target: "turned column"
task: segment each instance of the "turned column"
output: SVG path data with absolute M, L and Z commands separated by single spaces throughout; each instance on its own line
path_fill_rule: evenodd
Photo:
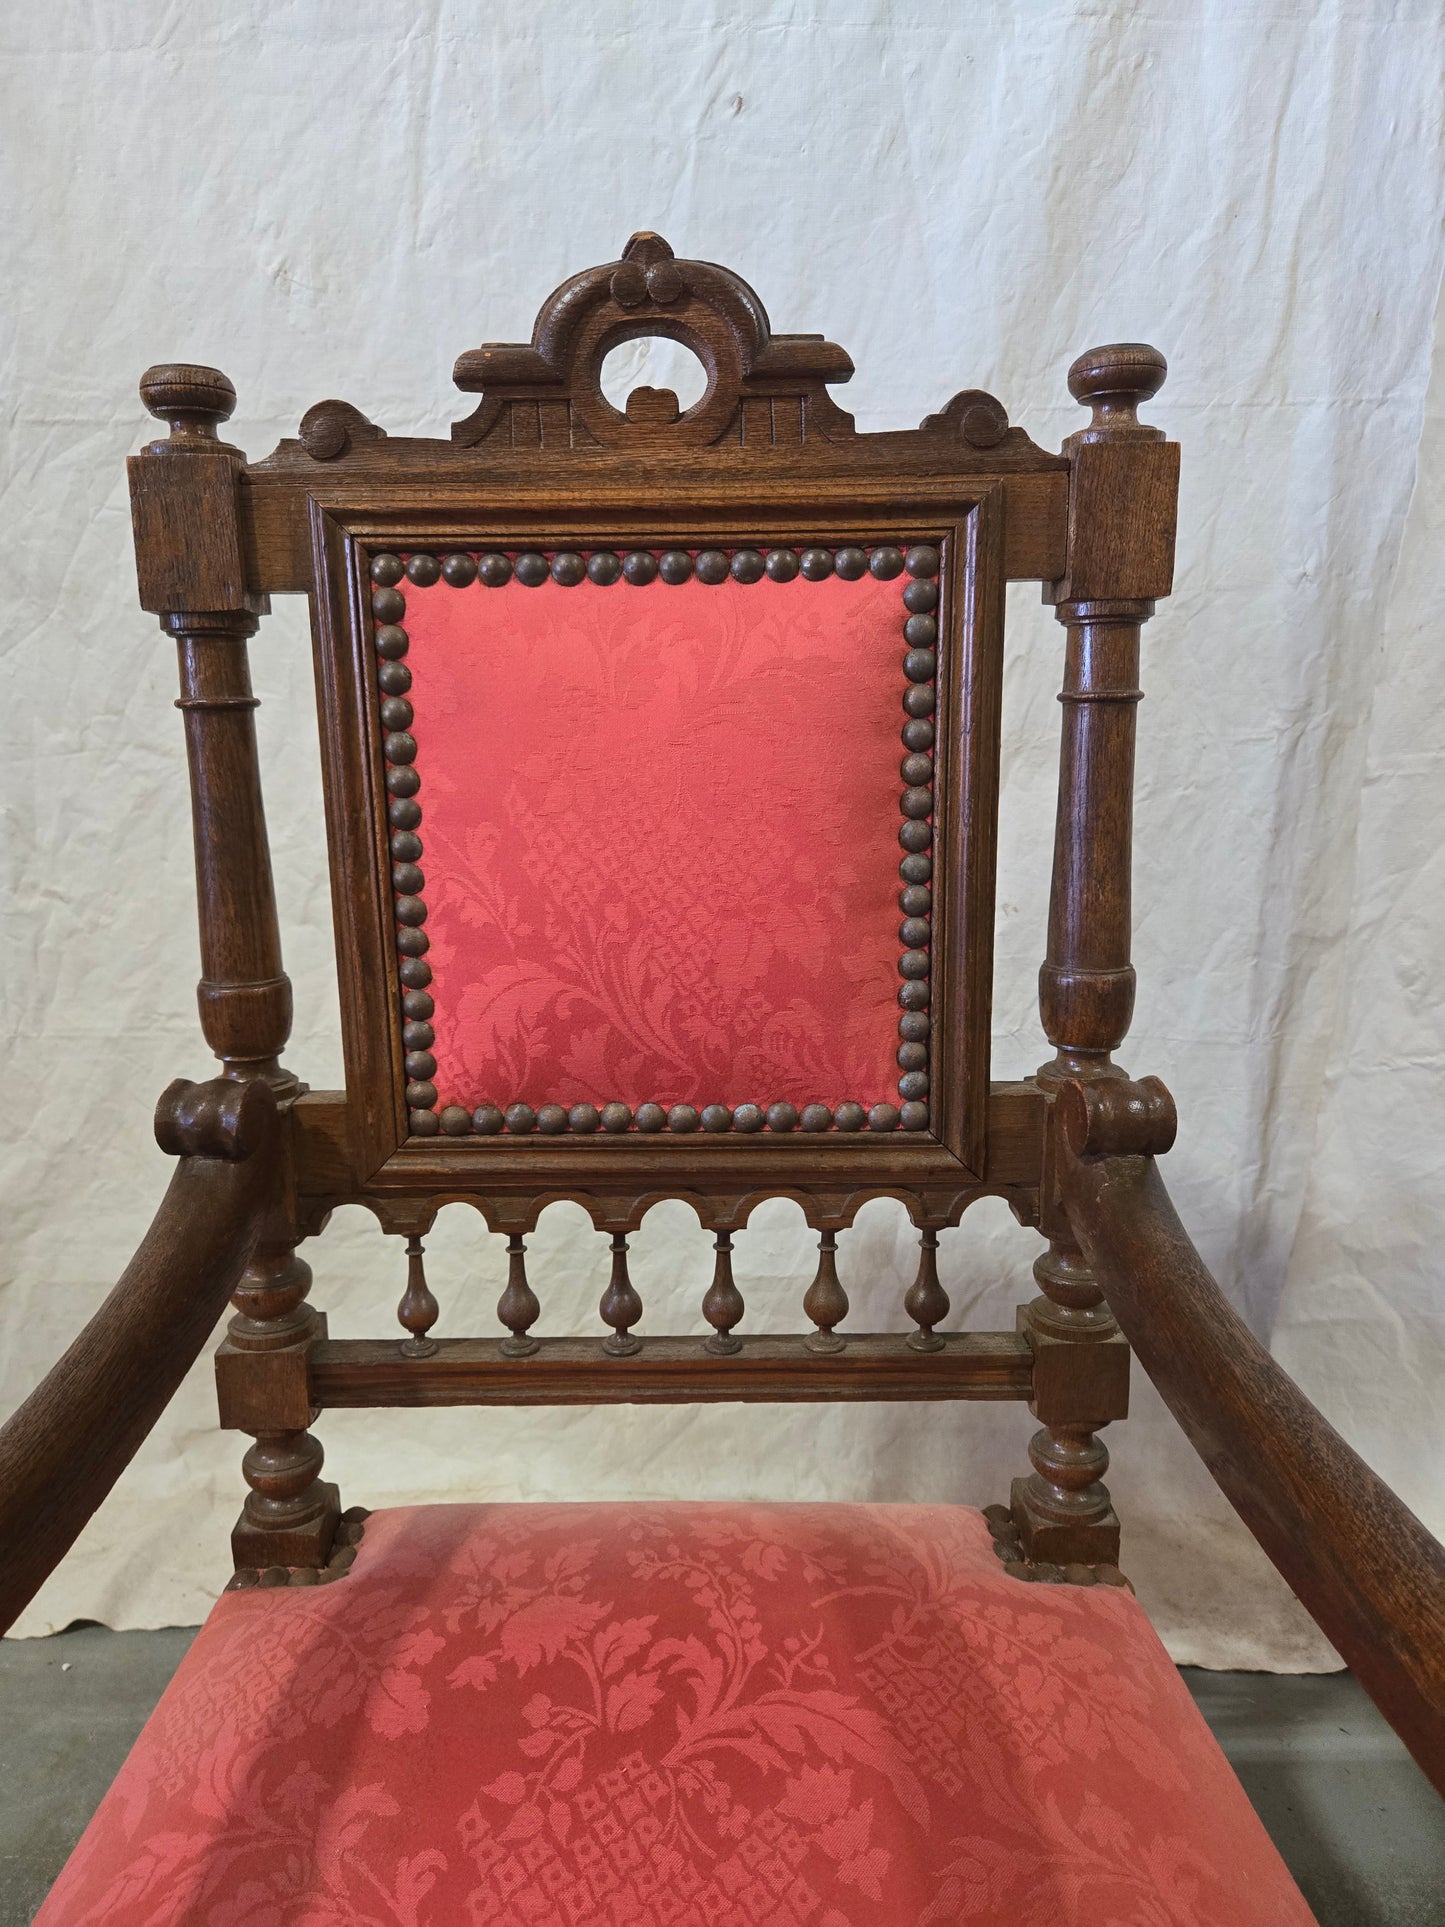
M 248 585 L 241 525 L 242 452 L 218 439 L 217 429 L 236 405 L 234 388 L 219 370 L 191 365 L 163 365 L 148 370 L 139 387 L 146 409 L 169 425 L 169 437 L 151 443 L 128 463 L 140 598 L 176 643 L 191 792 L 201 963 L 198 999 L 202 1031 L 229 1079 L 265 1082 L 284 1103 L 302 1088 L 279 1061 L 291 1027 L 291 987 L 284 973 L 258 762 L 247 644 L 269 602 Z M 321 1565 L 329 1549 L 339 1513 L 335 1487 L 321 1481 L 322 1447 L 309 1433 L 308 1357 L 325 1323 L 305 1302 L 311 1271 L 296 1255 L 287 1178 L 256 1253 L 232 1300 L 236 1313 L 216 1361 L 222 1424 L 254 1435 L 242 1466 L 250 1491 L 232 1540 L 238 1566 Z
M 311 1344 L 326 1335 L 325 1318 L 306 1302 L 312 1274 L 289 1238 L 261 1244 L 231 1300 L 237 1310 L 215 1359 L 222 1426 L 252 1432 L 254 1440 L 241 1465 L 250 1492 L 231 1538 L 236 1567 L 321 1566 L 326 1561 L 340 1516 L 338 1487 L 321 1479 L 324 1449 L 308 1428 L 315 1414 L 309 1396 L 308 1357 Z
M 197 993 L 203 1034 L 230 1078 L 264 1078 L 283 1099 L 299 1089 L 296 1078 L 278 1063 L 292 1024 L 291 986 L 284 974 L 258 763 L 246 642 L 269 604 L 247 587 L 240 532 L 239 491 L 244 457 L 216 434 L 235 406 L 234 388 L 219 370 L 169 364 L 147 370 L 139 389 L 149 412 L 170 424 L 170 438 L 152 443 L 129 464 L 141 602 L 177 642 L 191 790 L 202 974 Z
M 1112 1058 L 1133 1017 L 1135 974 L 1130 960 L 1133 774 L 1141 628 L 1171 586 L 1179 451 L 1158 429 L 1138 422 L 1137 407 L 1162 386 L 1167 366 L 1159 352 L 1141 344 L 1120 344 L 1088 352 L 1071 366 L 1068 385 L 1076 399 L 1093 407 L 1093 420 L 1063 446 L 1071 464 L 1066 574 L 1044 591 L 1068 632 L 1063 683 L 1060 770 L 1047 952 L 1040 974 L 1040 1018 L 1055 1055 L 1036 1075 L 1050 1102 L 1062 1083 L 1122 1077 Z M 1128 1352 L 1054 1193 L 1055 1130 L 1050 1118 L 1041 1188 L 1040 1228 L 1050 1244 L 1033 1268 L 1040 1295 L 1020 1310 L 1018 1323 L 1036 1355 L 1031 1409 L 1041 1424 L 1030 1445 L 1031 1476 L 1014 1481 L 1010 1505 L 1028 1557 L 1053 1564 L 1118 1563 L 1119 1526 L 1102 1479 L 1109 1457 L 1097 1431 L 1127 1412 Z

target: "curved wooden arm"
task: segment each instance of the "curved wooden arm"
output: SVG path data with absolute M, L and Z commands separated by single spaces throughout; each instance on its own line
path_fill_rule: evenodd
M 1445 1795 L 1445 1549 L 1335 1431 L 1233 1310 L 1193 1247 L 1150 1156 L 1077 1157 L 1061 1151 L 1059 1177 L 1072 1229 L 1120 1326 L 1145 1370 L 1237 1512 L 1441 1793 Z
M 72 1544 L 149 1431 L 210 1335 L 248 1261 L 276 1189 L 280 1133 L 274 1099 L 265 1085 L 217 1082 L 203 1085 L 177 1083 L 162 1098 L 155 1129 L 163 1148 L 182 1157 L 151 1227 L 124 1274 L 69 1349 L 0 1431 L 0 1633 L 8 1627 Z

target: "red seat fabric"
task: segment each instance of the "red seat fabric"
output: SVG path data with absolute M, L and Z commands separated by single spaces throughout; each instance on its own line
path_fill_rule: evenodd
M 706 1104 L 896 1102 L 899 880 L 903 585 L 866 576 L 858 580 L 620 586 L 407 587 L 405 620 L 421 809 L 438 1105 Z
M 424 1507 L 373 1514 L 352 1573 L 326 1587 L 230 1593 L 220 1599 L 39 1916 L 42 1927 L 206 1925 L 210 1927 L 662 1927 L 901 1927 L 966 1922 L 1063 1927 L 1291 1927 L 1312 1918 L 1136 1601 L 1119 1588 L 1024 1584 L 1002 1569 L 976 1512 L 925 1506 L 534 1505 Z

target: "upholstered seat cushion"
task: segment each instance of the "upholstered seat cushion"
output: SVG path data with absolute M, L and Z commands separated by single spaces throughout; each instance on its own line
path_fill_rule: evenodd
M 353 1571 L 328 1586 L 228 1593 L 219 1601 L 38 1918 L 49 1927 L 206 1922 L 207 1927 L 557 1927 L 707 1923 L 705 1927 L 919 1927 L 919 1923 L 1284 1927 L 1312 1918 L 1135 1600 L 1119 1588 L 1024 1584 L 1002 1568 L 978 1514 L 939 1506 L 450 1505 L 372 1514 Z

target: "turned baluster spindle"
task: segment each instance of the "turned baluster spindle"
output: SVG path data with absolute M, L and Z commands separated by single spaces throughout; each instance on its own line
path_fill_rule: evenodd
M 244 1513 L 247 1524 L 259 1531 L 283 1535 L 312 1524 L 319 1514 L 317 1491 L 325 1455 L 320 1441 L 309 1432 L 278 1431 L 258 1434 L 252 1447 L 243 1455 L 242 1472 L 251 1490 Z M 279 1556 L 272 1564 L 290 1563 Z
M 1032 1273 L 1042 1295 L 1028 1306 L 1030 1322 L 1035 1330 L 1071 1340 L 1111 1339 L 1118 1328 L 1100 1289 L 1079 1248 L 1064 1234 L 1052 1236 L 1048 1249 L 1033 1261 Z
M 1034 1393 L 1029 1406 L 1042 1425 L 1028 1447 L 1033 1474 L 1014 1482 L 1010 1507 L 1031 1558 L 1057 1563 L 1117 1564 L 1120 1533 L 1107 1488 L 1102 1482 L 1110 1457 L 1097 1432 L 1104 1424 L 1127 1414 L 1128 1352 L 1093 1274 L 1063 1225 L 1051 1224 L 1050 1248 L 1034 1262 L 1033 1273 L 1042 1294 L 1021 1311 L 1021 1321 L 1035 1351 Z
M 326 1561 L 339 1516 L 337 1488 L 319 1478 L 325 1460 L 322 1444 L 306 1428 L 312 1414 L 307 1391 L 305 1357 L 311 1343 L 326 1332 L 323 1319 L 306 1303 L 312 1272 L 287 1241 L 260 1246 L 232 1298 L 235 1313 L 216 1364 L 223 1422 L 251 1432 L 256 1443 L 244 1454 L 242 1470 L 250 1491 L 231 1540 L 237 1567 L 320 1566 Z M 258 1408 L 248 1370 L 257 1354 L 269 1355 L 273 1396 Z
M 540 1304 L 527 1279 L 524 1240 L 521 1234 L 513 1233 L 508 1238 L 509 1261 L 507 1282 L 497 1304 L 498 1319 L 511 1334 L 500 1343 L 504 1355 L 518 1358 L 535 1354 L 539 1341 L 529 1336 L 529 1331 L 540 1315 Z
M 1110 1462 L 1107 1448 L 1089 1426 L 1060 1424 L 1041 1428 L 1031 1438 L 1027 1453 L 1034 1470 L 1029 1486 L 1032 1509 L 1060 1525 L 1098 1531 L 1112 1515 L 1109 1494 L 1101 1482 Z
M 847 1295 L 838 1277 L 836 1266 L 836 1233 L 825 1229 L 819 1236 L 819 1258 L 815 1276 L 804 1297 L 803 1306 L 806 1315 L 817 1329 L 803 1341 L 809 1349 L 821 1352 L 837 1352 L 844 1348 L 846 1340 L 833 1329 L 846 1318 L 849 1307 Z
M 424 1264 L 424 1247 L 420 1236 L 412 1235 L 406 1240 L 407 1276 L 405 1291 L 397 1307 L 398 1320 L 411 1336 L 399 1344 L 403 1356 L 415 1358 L 431 1356 L 438 1350 L 438 1342 L 427 1335 L 439 1317 L 439 1305 L 427 1283 Z
M 732 1267 L 732 1237 L 728 1232 L 718 1232 L 715 1239 L 716 1258 L 713 1280 L 705 1296 L 702 1308 L 705 1319 L 714 1329 L 713 1335 L 705 1342 L 708 1351 L 722 1355 L 736 1353 L 742 1348 L 742 1341 L 732 1330 L 741 1320 L 745 1311 L 744 1301 L 734 1281 Z
M 937 1269 L 937 1229 L 925 1228 L 920 1233 L 920 1256 L 918 1273 L 905 1296 L 905 1309 L 919 1329 L 908 1338 L 909 1346 L 920 1351 L 935 1351 L 944 1347 L 944 1338 L 935 1330 L 949 1315 L 950 1300 L 939 1279 Z
M 643 1304 L 629 1278 L 626 1235 L 618 1233 L 611 1237 L 612 1267 L 608 1286 L 599 1306 L 602 1321 L 612 1328 L 612 1335 L 604 1343 L 604 1350 L 612 1356 L 626 1356 L 641 1350 L 641 1341 L 630 1329 L 642 1318 Z

